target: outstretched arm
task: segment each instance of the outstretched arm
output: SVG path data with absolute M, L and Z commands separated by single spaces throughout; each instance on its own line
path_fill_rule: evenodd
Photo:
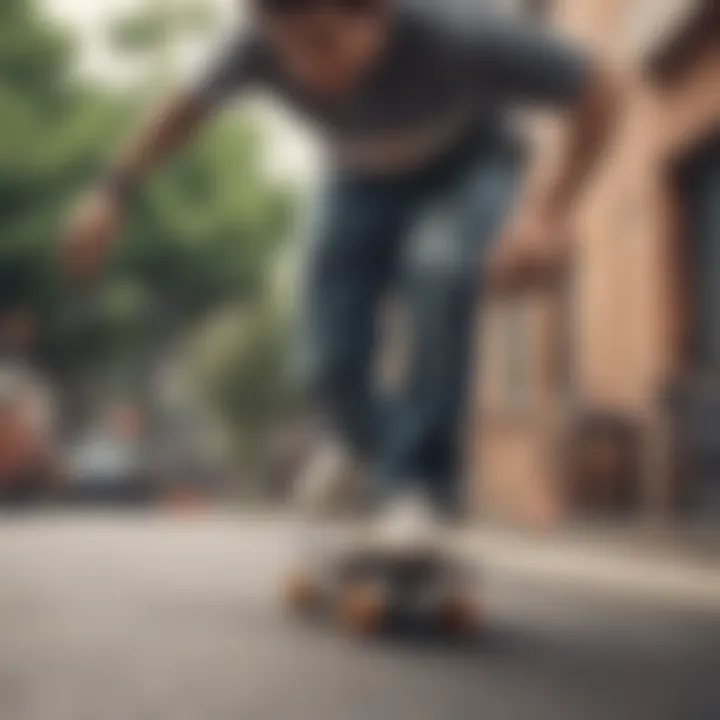
M 551 270 L 562 262 L 569 249 L 568 220 L 577 199 L 590 175 L 601 159 L 611 136 L 619 110 L 622 96 L 621 83 L 613 73 L 599 67 L 594 70 L 577 102 L 570 108 L 562 130 L 561 141 L 551 163 L 540 163 L 530 170 L 523 186 L 518 206 L 502 238 L 494 259 L 493 268 L 498 279 L 511 281 L 536 271 Z
M 553 166 L 531 170 L 526 182 L 523 201 L 532 205 L 537 204 L 553 216 L 564 217 L 571 209 L 586 180 L 603 154 L 610 138 L 621 104 L 621 83 L 616 75 L 605 69 L 597 68 L 591 77 L 577 104 L 571 110 L 564 126 L 560 145 Z
M 98 273 L 106 263 L 114 237 L 119 233 L 123 223 L 128 199 L 134 190 L 152 170 L 184 144 L 187 139 L 198 129 L 208 112 L 192 93 L 176 97 L 164 106 L 136 135 L 123 151 L 107 173 L 82 196 L 71 217 L 64 239 L 62 250 L 63 261 L 69 273 L 78 279 L 87 279 Z
M 137 186 L 161 163 L 184 145 L 225 98 L 244 87 L 258 73 L 255 49 L 245 41 L 232 42 L 209 70 L 194 87 L 177 95 L 160 108 L 124 148 L 103 178 L 86 192 L 72 216 L 64 240 L 63 259 L 69 272 L 78 279 L 86 279 L 98 273 L 106 263 L 114 237 L 122 226 L 128 200 Z
M 505 232 L 495 257 L 494 270 L 501 275 L 522 270 L 524 265 L 553 263 L 566 232 L 564 227 L 576 199 L 586 180 L 598 163 L 609 141 L 622 102 L 622 82 L 618 75 L 571 43 L 533 27 L 506 25 L 498 28 L 488 26 L 477 41 L 474 61 L 479 76 L 487 78 L 491 91 L 518 107 L 552 109 L 558 114 L 562 127 L 561 142 L 550 164 L 542 162 L 528 172 L 516 212 Z

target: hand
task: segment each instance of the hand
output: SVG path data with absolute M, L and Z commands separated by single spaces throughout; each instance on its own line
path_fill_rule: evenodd
M 565 221 L 541 206 L 528 206 L 515 215 L 504 232 L 492 257 L 490 265 L 491 280 L 501 287 L 518 287 L 530 281 L 549 276 L 560 270 L 567 260 L 569 253 L 569 246 Z
M 123 223 L 125 211 L 124 205 L 120 198 L 110 189 L 104 187 L 92 190 L 82 197 L 72 215 L 64 237 L 61 252 L 63 265 L 70 276 L 78 280 L 91 280 L 102 272 L 108 260 L 114 236 L 118 233 Z

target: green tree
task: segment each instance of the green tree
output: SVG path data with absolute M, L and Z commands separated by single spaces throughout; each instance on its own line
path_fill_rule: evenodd
M 42 18 L 35 3 L 24 0 L 5 0 L 0 6 L 0 209 L 0 307 L 15 303 L 34 306 L 46 320 L 45 329 L 52 329 L 55 312 L 63 306 L 63 293 L 68 291 L 55 262 L 57 242 L 62 220 L 81 187 L 100 171 L 109 153 L 137 113 L 143 79 L 128 93 L 111 92 L 78 80 L 73 73 L 73 39 Z M 289 196 L 263 180 L 259 167 L 257 134 L 248 123 L 228 118 L 221 120 L 156 178 L 133 208 L 123 250 L 106 277 L 107 288 L 133 280 L 151 287 L 154 294 L 173 298 L 185 320 L 189 321 L 222 299 L 248 296 L 261 285 L 261 278 L 284 234 L 291 206 Z M 148 34 L 141 45 L 146 52 L 153 43 L 171 42 L 171 32 L 187 32 L 202 19 L 202 3 L 163 4 L 164 13 L 134 19 L 136 31 L 144 22 L 167 25 L 167 34 Z M 173 24 L 167 12 L 174 7 L 178 20 Z M 114 333 L 113 322 L 107 322 L 107 333 Z M 127 35 L 133 19 L 125 18 Z M 95 318 L 102 324 L 102 307 Z
M 101 151 L 119 118 L 115 105 L 99 93 L 94 93 L 71 79 L 72 53 L 70 40 L 39 16 L 33 3 L 22 0 L 8 0 L 0 5 L 0 186 L 0 305 L 29 304 L 44 312 L 55 304 L 52 267 L 48 262 L 57 234 L 59 219 L 85 176 L 99 164 Z
M 294 401 L 284 373 L 285 330 L 264 299 L 264 286 L 286 235 L 294 206 L 291 194 L 265 180 L 261 168 L 261 139 L 256 124 L 235 115 L 221 117 L 156 177 L 135 207 L 116 272 L 139 277 L 171 304 L 171 313 L 181 316 L 186 327 L 218 306 L 233 301 L 251 321 L 237 333 L 237 341 L 221 361 L 214 375 L 203 383 L 206 398 L 233 429 L 235 436 L 250 441 L 244 447 L 257 446 L 257 441 Z M 141 100 L 176 73 L 177 45 L 194 34 L 204 33 L 212 23 L 212 15 L 203 12 L 204 5 L 193 0 L 175 4 L 160 0 L 144 11 L 119 18 L 110 35 L 117 51 L 144 59 L 148 71 L 139 79 L 133 95 Z
M 246 458 L 254 463 L 263 460 L 264 446 L 263 442 L 277 424 L 299 405 L 300 398 L 290 380 L 285 360 L 288 335 L 286 324 L 268 305 L 251 307 L 247 319 L 211 375 L 204 379 L 206 392 L 229 426 L 236 430 L 235 436 Z
M 63 276 L 57 262 L 57 247 L 65 216 L 80 191 L 105 165 L 109 154 L 145 106 L 149 90 L 167 69 L 165 45 L 206 26 L 199 3 L 161 3 L 149 14 L 128 17 L 116 28 L 113 42 L 125 52 L 142 53 L 150 63 L 135 87 L 121 91 L 79 79 L 74 72 L 76 40 L 46 20 L 33 0 L 4 0 L 0 5 L 0 309 L 17 306 L 33 309 L 41 320 L 39 356 L 74 396 L 94 378 L 97 385 L 142 387 L 143 368 L 168 351 L 219 303 L 237 302 L 258 311 L 244 351 L 228 358 L 209 395 L 229 422 L 245 428 L 265 429 L 290 401 L 291 394 L 281 375 L 282 332 L 261 301 L 264 282 L 286 235 L 293 208 L 292 194 L 268 181 L 261 172 L 259 132 L 250 121 L 231 116 L 222 117 L 156 176 L 133 204 L 121 249 L 99 286 L 79 293 Z
M 214 122 L 155 178 L 134 208 L 122 254 L 116 267 L 117 272 L 141 276 L 156 292 L 163 291 L 175 304 L 186 320 L 190 320 L 222 301 L 250 298 L 258 293 L 270 263 L 285 236 L 292 208 L 291 195 L 266 181 L 261 171 L 260 140 L 256 127 L 246 119 L 224 116 Z M 171 84 L 177 71 L 175 60 L 187 38 L 207 33 L 214 25 L 215 17 L 210 5 L 202 0 L 156 0 L 143 9 L 117 18 L 110 30 L 112 45 L 123 55 L 143 58 L 146 70 L 132 91 L 132 97 L 143 104 L 148 91 L 156 90 L 157 80 Z

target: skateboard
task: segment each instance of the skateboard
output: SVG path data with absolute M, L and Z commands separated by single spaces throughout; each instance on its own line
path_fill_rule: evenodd
M 333 552 L 307 556 L 292 567 L 285 578 L 283 593 L 286 606 L 294 614 L 329 619 L 341 630 L 358 637 L 375 636 L 398 629 L 423 629 L 459 638 L 474 637 L 480 629 L 481 620 L 476 588 L 476 575 L 458 554 L 439 546 L 399 548 L 378 542 L 351 541 L 336 542 Z

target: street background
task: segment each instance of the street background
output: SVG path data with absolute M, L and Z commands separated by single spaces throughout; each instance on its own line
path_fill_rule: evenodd
M 56 261 L 63 222 L 79 191 L 102 172 L 111 151 L 157 96 L 194 76 L 238 10 L 233 0 L 5 0 L 0 6 L 0 720 L 199 720 L 382 720 L 386 718 L 524 720 L 714 720 L 720 716 L 720 537 L 719 397 L 713 345 L 718 278 L 708 271 L 720 233 L 717 212 L 720 183 L 719 14 L 712 1 L 485 2 L 496 10 L 556 24 L 598 51 L 649 44 L 648 58 L 621 55 L 634 76 L 623 137 L 606 165 L 613 193 L 592 189 L 572 298 L 557 310 L 558 288 L 491 308 L 488 370 L 479 370 L 468 436 L 467 523 L 456 539 L 480 573 L 484 632 L 469 644 L 419 638 L 356 641 L 330 627 L 299 622 L 282 609 L 280 587 L 301 540 L 286 505 L 294 477 L 325 439 L 298 396 L 287 362 L 312 193 L 322 180 L 322 156 L 311 132 L 297 127 L 284 110 L 261 96 L 227 113 L 153 180 L 134 207 L 121 249 L 100 282 L 80 288 L 67 280 Z M 674 135 L 689 152 L 678 178 L 696 215 L 680 224 L 670 219 L 669 202 L 649 203 L 628 167 L 653 188 L 664 174 L 653 151 Z M 665 271 L 683 266 L 664 242 L 697 239 L 697 266 L 675 286 Z M 405 335 L 389 312 L 389 340 L 380 369 L 392 379 L 402 362 Z M 562 358 L 562 383 L 534 372 L 549 356 Z M 685 335 L 666 319 L 685 316 L 692 296 L 696 310 Z M 688 353 L 671 343 L 688 335 Z M 563 427 L 562 443 L 547 430 Z M 481 2 L 457 3 L 474 12 Z

